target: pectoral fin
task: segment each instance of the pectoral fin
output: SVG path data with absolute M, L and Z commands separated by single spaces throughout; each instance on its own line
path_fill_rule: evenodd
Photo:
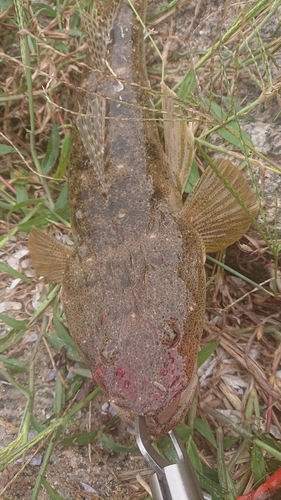
M 176 103 L 177 95 L 162 82 L 161 87 L 162 95 L 162 103 L 164 130 L 165 150 L 167 155 L 170 168 L 174 179 L 174 183 L 182 195 L 188 178 L 194 155 L 194 137 L 192 131 L 188 126 L 185 118 L 182 113 L 180 106 Z
M 211 167 L 209 166 L 194 187 L 187 199 L 180 214 L 180 217 L 185 217 L 198 232 L 201 236 L 205 244 L 206 252 L 214 252 L 227 247 L 239 239 L 248 229 L 251 223 L 251 219 L 239 202 L 233 195 Z M 236 194 L 254 217 L 258 214 L 259 208 L 256 197 L 254 193 L 248 184 L 242 172 L 229 161 L 224 159 L 220 159 L 213 163 L 218 167 L 220 172 L 226 180 L 226 182 Z
M 31 230 L 28 243 L 28 247 L 31 259 L 35 270 L 38 275 L 46 277 L 49 281 L 57 283 L 62 283 L 63 277 L 65 270 L 66 264 L 72 252 L 68 247 L 34 226 Z

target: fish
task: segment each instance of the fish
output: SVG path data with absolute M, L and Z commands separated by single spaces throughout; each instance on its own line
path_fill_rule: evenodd
M 88 45 L 88 57 L 85 73 L 77 99 L 78 117 L 74 124 L 72 149 L 68 173 L 69 201 L 72 232 L 75 240 L 74 249 L 66 246 L 36 227 L 31 228 L 28 247 L 35 271 L 52 282 L 62 284 L 62 301 L 69 331 L 93 377 L 122 419 L 132 423 L 135 415 L 145 416 L 148 431 L 153 435 L 163 435 L 183 420 L 190 405 L 197 385 L 197 356 L 204 323 L 206 292 L 205 261 L 206 253 L 218 251 L 232 244 L 246 232 L 259 209 L 256 196 L 241 171 L 225 158 L 214 161 L 215 170 L 209 165 L 186 199 L 183 194 L 194 154 L 194 139 L 175 95 L 163 82 L 161 86 L 164 136 L 164 148 L 159 137 L 146 70 L 144 25 L 146 17 L 146 0 L 112 0 L 108 2 L 98 2 L 93 14 L 82 13 L 82 22 Z

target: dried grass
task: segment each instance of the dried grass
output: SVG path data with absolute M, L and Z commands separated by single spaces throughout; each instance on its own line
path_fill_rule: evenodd
M 27 254 L 27 235 L 32 221 L 41 226 L 52 224 L 53 233 L 62 238 L 61 232 L 68 233 L 67 204 L 63 194 L 65 178 L 54 179 L 59 157 L 51 170 L 45 173 L 37 169 L 45 156 L 54 123 L 58 125 L 58 137 L 61 146 L 73 117 L 69 111 L 73 88 L 82 70 L 85 47 L 77 24 L 73 27 L 79 33 L 69 34 L 71 19 L 77 14 L 76 3 L 66 2 L 58 18 L 51 19 L 44 15 L 34 15 L 31 3 L 24 14 L 30 22 L 19 31 L 12 6 L 0 16 L 3 33 L 2 37 L 0 87 L 2 143 L 15 149 L 2 156 L 0 184 L 1 202 L 1 261 L 30 280 L 25 282 L 5 267 L 1 268 L 0 290 L 3 297 L 0 311 L 12 319 L 10 325 L 6 318 L 1 333 L 3 351 L 6 359 L 13 361 L 11 366 L 0 365 L 3 382 L 13 385 L 20 393 L 22 383 L 26 390 L 26 412 L 20 424 L 18 417 L 13 422 L 0 418 L 0 425 L 8 435 L 15 434 L 20 426 L 18 441 L 7 447 L 7 453 L 13 453 L 16 446 L 23 451 L 30 443 L 28 436 L 33 415 L 36 377 L 29 367 L 41 348 L 38 343 L 31 356 L 28 351 L 30 343 L 51 331 L 64 335 L 57 324 L 53 328 L 53 314 L 61 319 L 62 312 L 57 302 L 51 305 L 57 292 L 35 276 Z M 240 278 L 228 275 L 214 264 L 208 263 L 207 270 L 210 279 L 203 348 L 219 338 L 221 343 L 199 370 L 200 387 L 197 412 L 197 418 L 205 422 L 219 445 L 221 438 L 217 427 L 222 426 L 226 445 L 223 456 L 194 426 L 195 407 L 191 409 L 188 423 L 192 433 L 186 440 L 187 447 L 192 449 L 194 462 L 199 457 L 204 466 L 216 470 L 221 462 L 232 475 L 232 485 L 219 474 L 214 476 L 225 490 L 225 499 L 234 499 L 232 487 L 235 482 L 237 493 L 246 487 L 247 492 L 254 486 L 254 461 L 251 452 L 259 440 L 268 444 L 266 433 L 275 438 L 270 443 L 272 455 L 261 448 L 267 472 L 277 466 L 281 435 L 281 378 L 280 359 L 281 319 L 280 278 L 277 273 L 280 239 L 275 222 L 268 223 L 266 208 L 255 232 L 236 247 L 230 264 L 240 272 Z M 281 173 L 280 165 L 241 140 L 242 148 L 235 147 L 237 139 L 234 128 L 228 142 L 213 134 L 221 132 L 222 121 L 226 125 L 242 116 L 271 102 L 280 90 L 281 81 L 270 63 L 280 52 L 280 41 L 278 37 L 263 44 L 257 27 L 265 22 L 276 2 L 267 2 L 253 22 L 246 23 L 247 14 L 242 9 L 241 24 L 234 30 L 226 31 L 225 24 L 233 26 L 230 21 L 237 6 L 225 1 L 218 20 L 212 48 L 203 55 L 196 51 L 192 58 L 183 58 L 179 49 L 177 63 L 170 62 L 170 79 L 182 96 L 186 80 L 179 76 L 178 61 L 182 61 L 180 69 L 186 76 L 191 65 L 193 69 L 190 79 L 198 84 L 194 92 L 185 103 L 186 113 L 192 118 L 198 151 L 197 164 L 202 169 L 201 148 L 209 152 L 230 154 L 232 158 L 242 160 L 247 149 L 246 163 L 257 166 L 255 173 L 262 181 L 262 193 L 267 191 L 265 169 Z M 117 499 L 143 498 L 145 492 L 135 480 L 136 469 L 117 473 L 119 485 L 114 494 L 109 482 L 105 493 Z M 61 390 L 56 389 L 57 406 L 61 406 L 60 425 L 70 425 L 63 409 L 67 370 L 76 372 L 72 363 L 56 378 Z M 174 44 L 184 45 L 184 35 L 175 37 L 171 28 L 168 45 L 162 44 L 161 36 L 155 37 L 167 60 Z M 32 79 L 32 112 L 35 119 L 33 132 L 34 150 L 30 144 L 30 97 L 26 81 L 28 68 Z M 211 103 L 223 101 L 231 97 L 227 120 L 217 117 Z M 28 40 L 31 49 L 29 66 L 22 61 L 18 37 Z M 68 481 L 69 493 L 74 498 L 103 498 L 97 494 L 86 493 Z M 13 493 L 13 482 L 28 468 L 26 462 L 6 486 Z M 20 371 L 15 363 L 22 358 L 30 372 Z M 243 280 L 243 273 L 260 286 L 255 287 Z M 152 76 L 153 88 L 160 80 L 160 71 Z M 252 81 L 253 95 L 248 94 L 246 83 Z M 235 110 L 235 99 L 243 104 L 241 110 Z M 56 436 L 57 430 L 49 427 L 49 435 Z M 253 7 L 261 6 L 264 2 L 254 2 Z M 241 39 L 248 50 L 241 50 Z M 58 348 L 51 347 L 51 357 Z M 198 13 L 198 7 L 194 13 L 194 24 Z M 8 323 L 13 329 L 7 334 Z M 112 425 L 113 436 L 118 439 Z M 38 317 L 44 311 L 44 318 Z M 104 448 L 99 453 L 106 454 Z

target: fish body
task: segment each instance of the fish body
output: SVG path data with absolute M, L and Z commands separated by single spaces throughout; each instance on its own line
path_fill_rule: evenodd
M 69 199 L 72 230 L 77 242 L 73 252 L 66 251 L 62 275 L 62 299 L 69 329 L 96 381 L 124 419 L 132 420 L 135 414 L 146 416 L 147 426 L 151 433 L 162 434 L 175 426 L 183 417 L 189 405 L 196 386 L 197 353 L 203 328 L 205 305 L 205 252 L 212 247 L 226 221 L 222 198 L 231 195 L 212 170 L 199 183 L 198 191 L 187 204 L 182 202 L 182 193 L 176 168 L 171 168 L 172 155 L 163 151 L 151 105 L 146 73 L 143 26 L 133 10 L 138 12 L 140 19 L 145 20 L 146 1 L 133 1 L 134 10 L 130 7 L 127 0 L 118 0 L 106 5 L 92 18 L 83 16 L 89 49 L 88 73 L 85 80 L 83 97 L 79 97 L 79 118 L 74 132 L 72 153 L 69 170 Z M 200 225 L 202 205 L 199 200 L 207 201 L 210 191 L 219 185 L 223 192 L 214 220 L 214 230 L 210 232 L 210 213 L 206 217 L 206 224 Z M 40 261 L 49 259 L 37 249 L 44 247 L 38 230 L 32 230 L 29 246 L 36 271 L 51 278 L 53 271 L 45 272 Z M 234 208 L 242 221 L 237 234 L 222 237 L 219 247 L 227 246 L 244 232 L 251 223 L 233 196 L 225 205 Z M 231 171 L 229 177 L 238 192 L 241 181 L 251 198 L 250 209 L 255 213 L 253 194 L 240 172 L 228 162 L 227 169 L 221 161 L 221 172 Z
M 143 29 L 127 1 L 121 1 L 116 7 L 107 45 L 105 72 L 108 76 L 102 77 L 94 71 L 89 78 L 89 86 L 94 93 L 105 98 L 87 95 L 84 102 L 84 114 L 91 108 L 87 100 L 98 99 L 94 109 L 103 108 L 106 118 L 100 144 L 95 144 L 96 158 L 102 157 L 102 180 L 93 171 L 93 163 L 89 160 L 86 148 L 76 148 L 71 161 L 69 175 L 69 194 L 72 224 L 79 242 L 67 266 L 63 282 L 63 302 L 68 324 L 75 340 L 81 347 L 94 378 L 117 407 L 130 414 L 145 414 L 152 417 L 158 416 L 158 426 L 171 417 L 181 398 L 182 392 L 194 393 L 196 359 L 205 308 L 204 247 L 199 235 L 191 226 L 183 233 L 178 223 L 177 215 L 182 205 L 180 194 L 174 184 L 166 156 L 161 145 L 151 105 L 145 66 Z M 192 254 L 189 279 L 184 271 L 188 245 L 192 240 Z M 136 10 L 144 17 L 145 2 L 135 2 Z M 76 131 L 81 136 L 81 127 L 90 125 L 85 120 Z M 201 318 L 194 323 L 190 316 Z

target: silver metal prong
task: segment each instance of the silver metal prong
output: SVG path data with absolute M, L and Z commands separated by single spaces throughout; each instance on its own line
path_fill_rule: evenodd
M 169 462 L 160 455 L 158 453 L 153 447 L 150 442 L 149 439 L 146 426 L 145 417 L 136 415 L 135 418 L 135 424 L 136 438 L 137 444 L 143 456 L 147 462 L 156 472 L 160 476 L 164 477 L 164 467 L 168 466 Z
M 155 474 L 152 475 L 149 481 L 153 498 L 155 500 L 212 500 L 209 494 L 202 491 L 194 469 L 189 458 L 184 445 L 177 433 L 173 429 L 169 434 L 177 455 L 179 463 L 171 464 L 154 449 L 149 440 L 146 425 L 146 420 L 144 416 L 135 416 L 135 422 L 136 440 L 141 453 L 149 465 L 155 470 Z

